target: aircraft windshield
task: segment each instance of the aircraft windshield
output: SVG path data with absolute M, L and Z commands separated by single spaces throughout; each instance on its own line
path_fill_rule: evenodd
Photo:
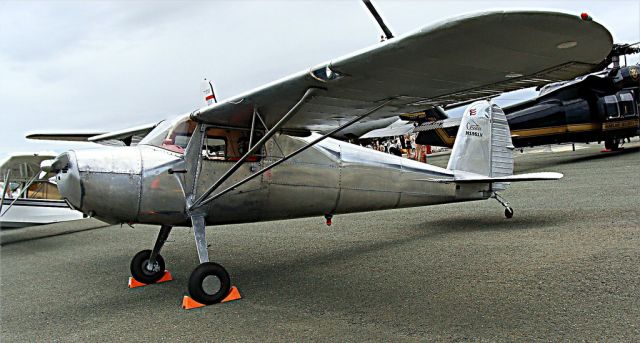
M 163 121 L 138 144 L 142 144 L 151 145 L 182 154 L 187 145 L 196 125 L 194 121 L 190 120 L 188 114 L 171 121 Z

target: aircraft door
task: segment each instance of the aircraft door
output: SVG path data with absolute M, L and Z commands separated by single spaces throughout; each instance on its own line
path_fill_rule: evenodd
M 196 195 L 199 196 L 215 183 L 248 151 L 250 138 L 250 130 L 221 128 L 217 127 L 205 127 L 200 157 L 200 167 L 195 182 Z M 267 195 L 266 189 L 263 185 L 261 177 L 251 181 L 206 205 L 209 214 L 208 219 L 217 222 L 233 222 L 258 220 L 260 216 L 262 205 Z M 249 157 L 232 176 L 220 185 L 213 194 L 223 190 L 259 170 L 262 157 L 262 149 L 257 153 Z M 251 141 L 255 142 L 260 138 L 254 136 Z

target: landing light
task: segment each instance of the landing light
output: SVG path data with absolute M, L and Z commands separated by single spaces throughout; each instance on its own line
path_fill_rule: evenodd
M 522 75 L 524 74 L 514 73 L 510 73 L 504 76 L 507 78 L 516 78 L 524 76 Z
M 327 66 L 322 66 L 314 70 L 311 70 L 310 75 L 317 80 L 323 82 L 325 82 L 337 80 L 343 77 L 343 75 L 331 69 L 330 65 L 325 65 Z

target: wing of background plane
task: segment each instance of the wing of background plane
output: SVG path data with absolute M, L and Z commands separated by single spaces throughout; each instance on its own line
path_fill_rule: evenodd
M 449 118 L 433 122 L 428 122 L 416 127 L 412 132 L 418 133 L 420 136 L 419 144 L 440 146 L 445 147 L 453 147 L 459 126 L 461 122 L 461 118 Z
M 26 138 L 30 139 L 41 140 L 75 141 L 84 142 L 91 142 L 104 145 L 115 146 L 132 146 L 137 145 L 139 141 L 147 135 L 158 123 L 148 124 L 111 132 L 94 133 L 35 133 L 27 135 Z
M 9 171 L 9 177 L 11 181 L 22 182 L 28 181 L 36 175 L 40 173 L 40 165 L 42 161 L 53 159 L 58 155 L 54 153 L 36 153 L 32 154 L 16 154 L 8 157 L 0 163 L 0 176 L 3 178 L 7 177 Z
M 363 135 L 358 138 L 363 139 L 380 138 L 387 137 L 392 137 L 397 136 L 404 135 L 413 131 L 414 129 L 414 123 L 402 120 L 398 120 L 387 127 L 370 131 Z
M 390 101 L 364 121 L 376 120 L 427 109 L 437 105 L 449 105 L 497 95 L 503 92 L 571 78 L 590 72 L 607 57 L 612 47 L 612 36 L 605 27 L 589 19 L 566 14 L 546 12 L 493 12 L 467 16 L 430 26 L 293 75 L 224 101 L 204 107 L 191 113 L 194 120 L 216 125 L 249 127 L 255 108 L 271 127 L 299 101 L 308 89 L 319 89 L 282 128 L 286 130 L 329 131 L 387 101 Z

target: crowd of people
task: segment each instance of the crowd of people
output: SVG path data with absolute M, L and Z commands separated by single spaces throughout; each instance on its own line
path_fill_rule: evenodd
M 401 136 L 366 139 L 360 140 L 358 143 L 362 146 L 375 150 L 415 160 L 427 163 L 426 162 L 426 156 L 432 152 L 430 146 L 416 144 L 414 134 L 406 134 Z

